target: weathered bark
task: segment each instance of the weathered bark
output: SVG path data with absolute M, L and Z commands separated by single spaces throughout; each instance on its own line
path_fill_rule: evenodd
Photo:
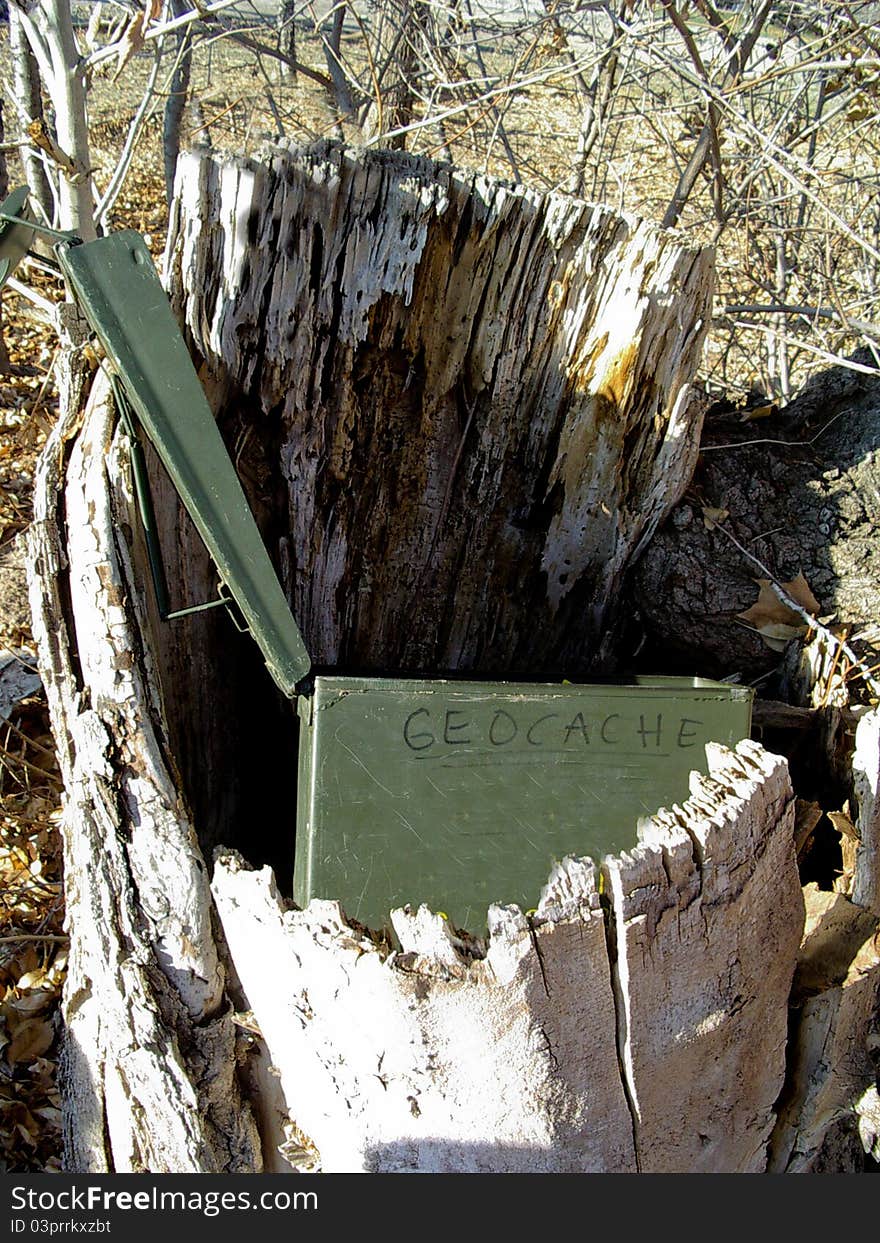
M 176 58 L 163 114 L 163 132 L 162 149 L 165 178 L 166 197 L 169 203 L 172 199 L 175 169 L 181 146 L 182 119 L 187 105 L 190 88 L 192 60 L 192 34 L 190 28 L 185 27 L 177 31 L 175 38 L 176 48 Z M 190 7 L 184 0 L 171 0 L 169 10 L 172 17 L 181 17 Z
M 647 822 L 636 851 L 601 864 L 570 859 L 556 868 L 535 915 L 492 907 L 486 943 L 456 936 L 428 910 L 395 914 L 398 950 L 381 949 L 325 901 L 298 913 L 279 896 L 289 869 L 293 838 L 295 714 L 274 692 L 252 645 L 215 612 L 166 625 L 155 616 L 124 448 L 101 372 L 91 381 L 72 366 L 62 387 L 63 418 L 41 461 L 30 546 L 33 619 L 66 788 L 65 841 L 71 964 L 65 1002 L 67 1163 L 76 1169 L 247 1170 L 319 1161 L 323 1169 L 764 1170 L 784 1084 L 795 1094 L 780 1147 L 804 1160 L 826 1139 L 813 1107 L 818 1094 L 871 1088 L 867 1060 L 834 1085 L 810 1068 L 798 1097 L 786 1068 L 809 1064 L 809 1048 L 786 1050 L 788 999 L 804 914 L 794 855 L 793 798 L 784 761 L 753 744 L 713 753 L 688 802 Z M 709 288 L 705 258 L 646 228 L 563 198 L 544 198 L 422 163 L 321 151 L 273 158 L 272 168 L 207 160 L 183 165 L 171 244 L 172 290 L 202 361 L 202 375 L 271 548 L 279 548 L 296 612 L 321 663 L 545 671 L 569 651 L 574 668 L 588 668 L 592 643 L 612 658 L 614 593 L 628 562 L 687 481 L 701 422 L 686 398 Z M 213 569 L 155 463 L 155 501 L 176 604 L 193 604 L 213 593 Z M 864 837 L 853 864 L 854 892 L 876 894 L 878 736 L 869 716 L 860 723 L 858 824 Z M 869 1009 L 864 992 L 835 1019 L 835 1040 L 864 1049 Z
M 119 445 L 111 446 L 113 413 L 105 385 L 95 384 L 80 435 L 70 444 L 81 417 L 81 375 L 75 373 L 62 398 L 66 412 L 43 453 L 35 489 L 35 518 L 29 534 L 34 630 L 65 783 L 65 872 L 70 961 L 65 999 L 64 1114 L 66 1168 L 83 1171 L 230 1171 L 259 1169 L 259 1145 L 248 1107 L 240 1099 L 235 1078 L 235 1034 L 212 933 L 207 874 L 185 806 L 166 765 L 160 719 L 153 697 L 151 663 L 126 607 L 127 583 L 106 469 L 119 481 Z
M 24 133 L 32 122 L 43 122 L 44 118 L 38 68 L 27 38 L 17 6 L 11 3 L 8 8 L 10 49 L 13 77 L 13 90 L 17 113 L 16 124 L 18 132 Z M 25 144 L 20 149 L 20 156 L 27 183 L 31 193 L 39 204 L 47 219 L 52 219 L 53 200 L 43 161 L 36 147 Z
M 804 574 L 824 614 L 855 630 L 880 619 L 880 580 L 875 549 L 880 488 L 880 382 L 874 377 L 837 367 L 816 378 L 778 417 L 743 424 L 737 417 L 708 417 L 700 459 L 690 490 L 660 530 L 639 565 L 629 595 L 653 651 L 661 650 L 722 677 L 738 671 L 747 681 L 766 674 L 779 664 L 779 655 L 737 616 L 756 602 L 761 571 L 711 521 L 705 523 L 703 509 L 728 511 L 722 525 L 783 583 Z

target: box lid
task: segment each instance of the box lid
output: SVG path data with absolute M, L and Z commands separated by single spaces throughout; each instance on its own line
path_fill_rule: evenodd
M 229 589 L 264 657 L 271 675 L 284 693 L 292 697 L 310 669 L 309 656 L 266 549 L 143 238 L 128 229 L 88 243 L 60 244 L 57 251 L 61 265 L 91 326 L 122 379 L 131 405 L 162 461 L 215 564 L 222 582 Z

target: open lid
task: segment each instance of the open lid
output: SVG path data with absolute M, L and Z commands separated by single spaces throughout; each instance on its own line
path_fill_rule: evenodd
M 223 584 L 228 588 L 261 650 L 272 677 L 286 696 L 294 697 L 297 684 L 308 675 L 311 661 L 254 519 L 143 238 L 128 229 L 88 243 L 60 243 L 55 251 L 85 316 L 121 378 L 133 410 L 155 448 L 211 556 Z

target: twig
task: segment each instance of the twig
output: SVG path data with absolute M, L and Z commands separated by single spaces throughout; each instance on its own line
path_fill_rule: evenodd
M 9 944 L 22 942 L 41 941 L 56 943 L 68 943 L 70 938 L 64 934 L 25 934 L 0 936 L 0 944 Z
M 7 281 L 7 287 L 29 302 L 45 317 L 45 321 L 51 328 L 56 328 L 57 322 L 57 304 L 46 298 L 26 284 L 20 281 L 15 277 L 9 277 Z
M 818 347 L 812 344 L 804 338 L 792 337 L 788 336 L 783 332 L 771 326 L 751 321 L 732 320 L 732 326 L 738 329 L 762 332 L 765 336 L 774 336 L 783 341 L 816 356 L 833 365 L 841 366 L 847 369 L 874 376 L 880 374 L 880 369 L 855 362 L 851 360 Z
M 880 683 L 872 676 L 871 669 L 863 663 L 846 641 L 839 638 L 791 597 L 768 567 L 743 546 L 722 523 L 716 523 L 714 528 L 724 534 L 734 545 L 762 574 L 768 581 L 777 598 L 790 609 L 803 619 L 807 626 L 817 631 L 832 648 L 840 650 L 853 667 L 857 668 L 864 682 L 876 696 L 880 697 Z
M 831 425 L 843 415 L 844 411 L 841 410 L 825 423 L 821 429 L 813 436 L 806 440 L 787 440 L 767 438 L 762 438 L 716 445 L 700 446 L 700 453 L 726 449 L 732 449 L 763 444 L 772 444 L 790 447 L 805 446 L 811 445 L 821 438 Z
M 155 90 L 161 65 L 162 45 L 161 40 L 156 46 L 154 63 L 152 67 L 150 77 L 138 108 L 129 125 L 127 136 L 112 176 L 95 210 L 95 219 L 100 226 L 104 226 L 110 213 L 114 207 L 128 173 L 136 146 L 146 122 L 156 109 Z
M 781 303 L 777 305 L 753 304 L 740 304 L 724 305 L 723 315 L 746 314 L 781 314 L 798 316 L 806 318 L 826 318 L 840 323 L 847 329 L 880 339 L 880 326 L 873 322 L 842 315 L 835 309 L 821 306 L 795 305 Z

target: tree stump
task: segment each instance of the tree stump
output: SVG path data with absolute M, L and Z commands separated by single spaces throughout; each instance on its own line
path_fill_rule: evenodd
M 710 749 L 708 775 L 693 777 L 690 799 L 642 824 L 638 848 L 617 858 L 560 860 L 535 912 L 491 906 L 488 939 L 457 932 L 425 907 L 394 912 L 396 947 L 349 923 L 338 903 L 315 901 L 299 912 L 285 898 L 293 852 L 295 713 L 270 684 L 255 647 L 215 612 L 165 624 L 155 614 L 125 446 L 103 371 L 84 377 L 71 350 L 59 424 L 41 460 L 30 544 L 33 619 L 66 788 L 65 847 L 70 954 L 64 1084 L 67 1166 L 79 1170 L 757 1170 L 808 1166 L 837 1118 L 852 1119 L 853 1082 L 863 1083 L 862 1145 L 872 1145 L 873 1108 L 864 1064 L 832 1083 L 808 1048 L 788 1048 L 789 1004 L 805 915 L 794 847 L 794 798 L 785 762 L 753 743 Z M 689 387 L 710 312 L 712 258 L 671 234 L 563 196 L 535 193 L 396 153 L 363 155 L 323 145 L 304 151 L 271 150 L 260 162 L 186 156 L 180 163 L 166 265 L 169 288 L 227 443 L 316 663 L 344 669 L 575 677 L 614 669 L 622 576 L 690 480 L 703 414 Z M 816 987 L 840 1041 L 864 1040 L 880 977 L 870 936 L 878 910 L 858 905 L 857 931 Z M 213 593 L 214 572 L 169 483 L 152 461 L 159 534 L 180 607 Z M 877 724 L 862 721 L 860 840 L 851 872 L 868 893 L 876 867 Z

